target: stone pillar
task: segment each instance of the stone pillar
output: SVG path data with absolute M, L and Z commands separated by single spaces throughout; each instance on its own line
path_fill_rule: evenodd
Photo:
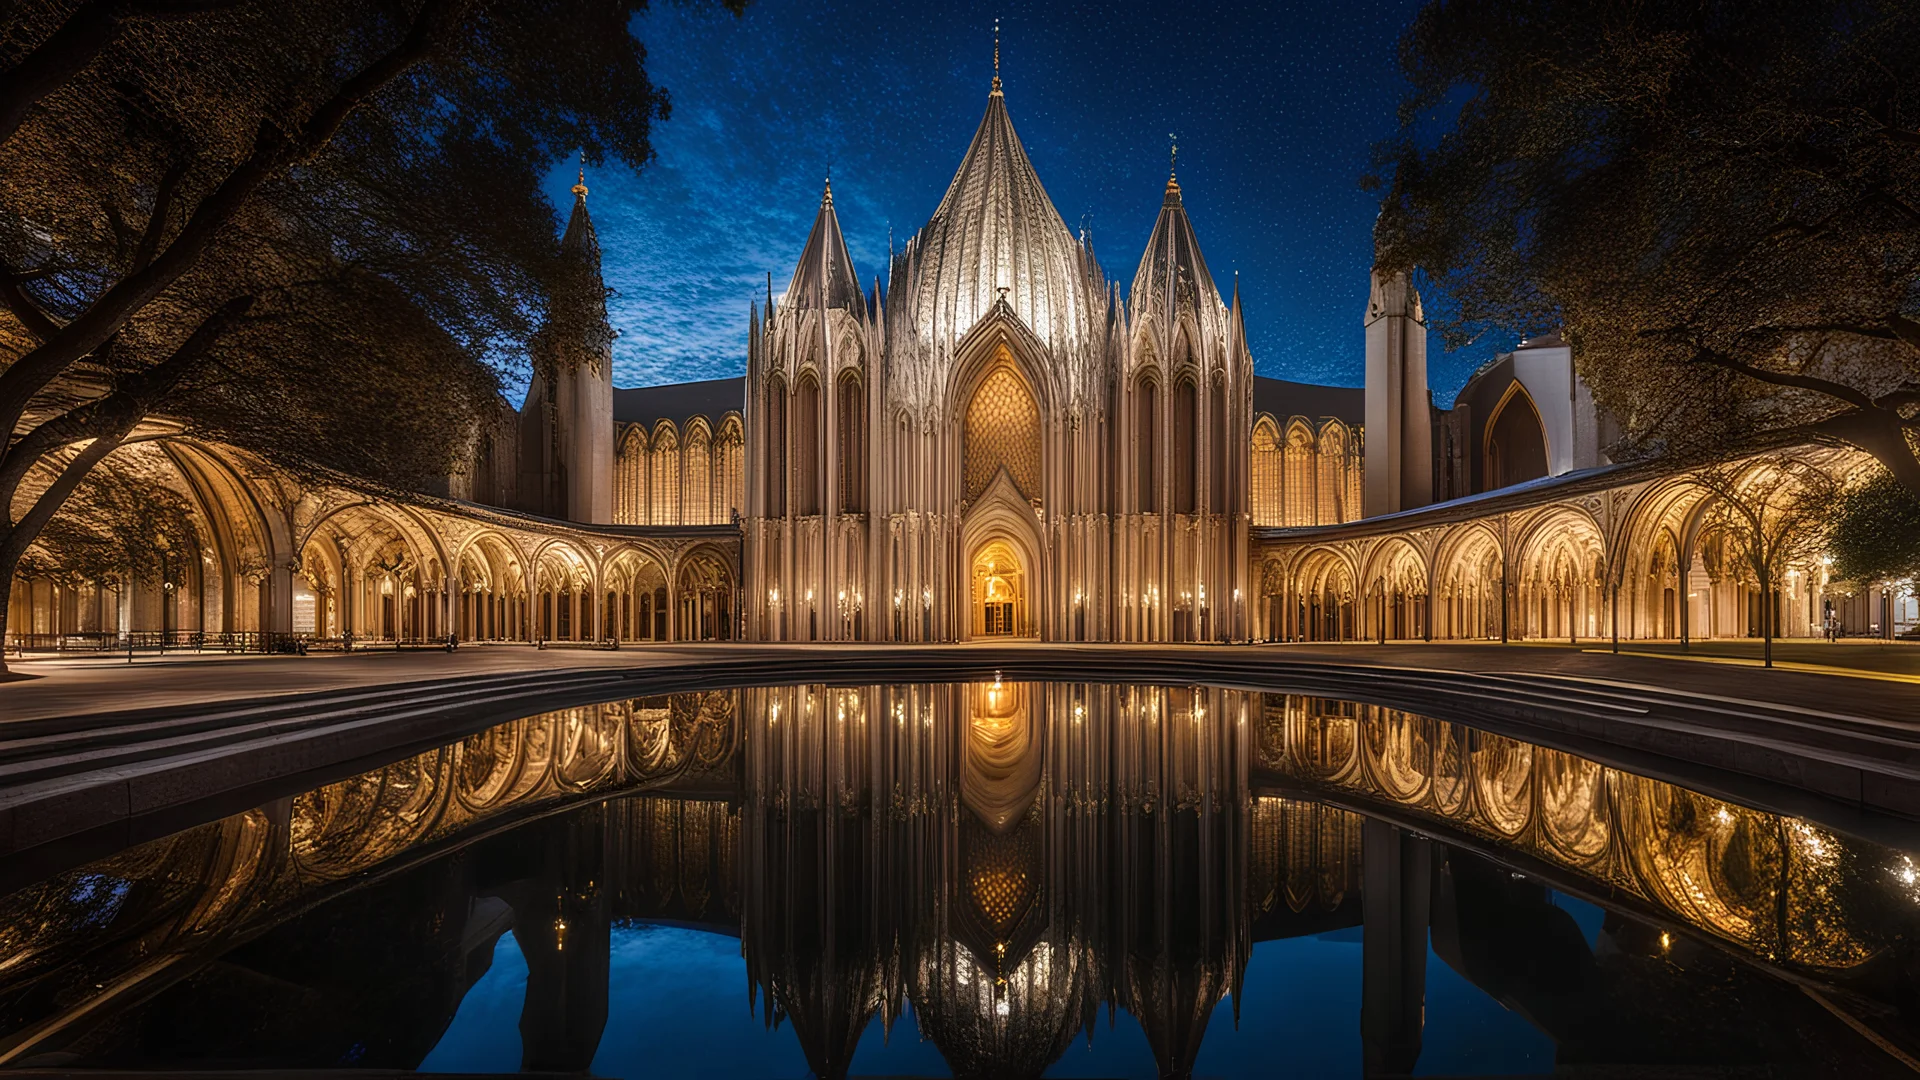
M 1364 516 L 1371 517 L 1420 507 L 1432 502 L 1432 420 L 1426 368 L 1426 326 L 1418 294 L 1403 272 L 1389 277 L 1374 273 L 1365 322 Z

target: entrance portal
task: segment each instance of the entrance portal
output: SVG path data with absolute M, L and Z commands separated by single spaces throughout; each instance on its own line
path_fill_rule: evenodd
M 1025 575 L 1018 556 L 1010 544 L 996 540 L 985 545 L 975 554 L 972 565 L 972 636 L 1011 636 L 1027 634 Z

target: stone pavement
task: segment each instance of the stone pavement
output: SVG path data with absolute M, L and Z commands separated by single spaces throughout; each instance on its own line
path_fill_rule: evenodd
M 835 665 L 866 652 L 891 651 L 895 646 L 740 643 L 683 643 L 603 649 L 468 645 L 452 653 L 432 649 L 281 656 L 184 655 L 163 657 L 14 660 L 14 680 L 0 683 L 0 722 L 234 701 L 338 689 L 481 676 L 583 669 L 635 669 L 718 660 L 804 657 L 816 663 L 820 678 L 832 680 Z M 1206 646 L 1060 644 L 1038 647 L 1057 654 L 1133 652 L 1157 657 L 1309 659 L 1474 673 L 1532 672 L 1617 681 L 1645 688 L 1763 701 L 1777 705 L 1914 723 L 1920 732 L 1920 681 L 1862 675 L 1839 665 L 1813 665 L 1806 660 L 1863 646 L 1806 644 L 1790 655 L 1794 667 L 1769 670 L 1723 661 L 1727 652 L 1688 658 L 1632 650 L 1616 656 L 1592 645 L 1391 642 L 1378 644 Z M 1005 649 L 1005 643 L 941 648 Z
M 1867 814 L 1903 823 L 1901 846 L 1920 846 L 1920 686 L 1879 677 L 1777 670 L 1560 647 L 1437 644 L 1208 646 L 1001 643 L 951 646 L 688 644 L 608 650 L 493 647 L 312 656 L 32 661 L 19 666 L 24 677 L 0 686 L 0 870 L 25 874 L 271 801 L 534 713 L 596 702 L 699 689 L 825 681 L 846 685 L 989 679 L 1002 670 L 1011 680 L 1206 684 L 1369 702 L 1522 739 L 1728 798 L 1835 821 Z

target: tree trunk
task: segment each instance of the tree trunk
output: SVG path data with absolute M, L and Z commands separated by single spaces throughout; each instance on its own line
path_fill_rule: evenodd
M 1773 640 L 1773 631 L 1772 588 L 1770 580 L 1764 574 L 1761 579 L 1761 623 L 1763 635 L 1763 666 L 1769 668 L 1773 666 L 1772 644 Z
M 9 569 L 4 587 L 0 587 L 0 677 L 4 677 L 8 672 L 5 644 L 5 636 L 9 624 L 12 578 Z

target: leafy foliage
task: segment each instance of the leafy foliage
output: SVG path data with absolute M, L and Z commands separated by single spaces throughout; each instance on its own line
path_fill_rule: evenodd
M 498 392 L 498 372 L 522 360 L 565 273 L 541 179 L 552 161 L 575 153 L 645 165 L 653 123 L 668 116 L 668 96 L 646 78 L 644 49 L 628 30 L 645 0 L 26 0 L 10 9 L 0 53 L 0 449 L 0 580 L 97 464 L 152 416 L 295 468 L 336 468 L 392 485 L 416 486 L 445 475 Z
M 1825 526 L 1840 490 L 1837 480 L 1821 466 L 1795 455 L 1772 455 L 1761 458 L 1706 466 L 1693 473 L 1690 480 L 1710 496 L 1704 530 L 1720 535 L 1730 556 L 1759 588 L 1763 600 L 1761 626 L 1767 666 L 1772 664 L 1774 598 L 1777 586 L 1792 565 L 1805 562 L 1819 553 L 1826 534 Z
M 1597 0 L 1434 0 L 1401 41 L 1401 63 L 1412 84 L 1397 136 L 1375 150 L 1384 206 L 1375 233 L 1382 269 L 1424 268 L 1456 305 L 1441 327 L 1456 346 L 1495 328 L 1531 334 L 1561 326 L 1598 400 L 1621 420 L 1629 453 L 1723 454 L 1762 433 L 1816 425 L 1875 454 L 1906 487 L 1920 493 L 1920 98 L 1920 7 L 1909 0 L 1669 0 L 1624 5 Z
M 1840 580 L 1867 583 L 1920 577 L 1920 498 L 1883 472 L 1878 472 L 1843 494 L 1838 501 L 1826 537 L 1826 546 L 1833 560 L 1831 575 Z
M 19 569 L 23 576 L 50 579 L 72 588 L 86 582 L 109 585 L 126 581 L 183 585 L 188 561 L 196 559 L 199 541 L 187 500 L 171 488 L 144 460 L 114 457 L 94 469 L 28 549 Z

